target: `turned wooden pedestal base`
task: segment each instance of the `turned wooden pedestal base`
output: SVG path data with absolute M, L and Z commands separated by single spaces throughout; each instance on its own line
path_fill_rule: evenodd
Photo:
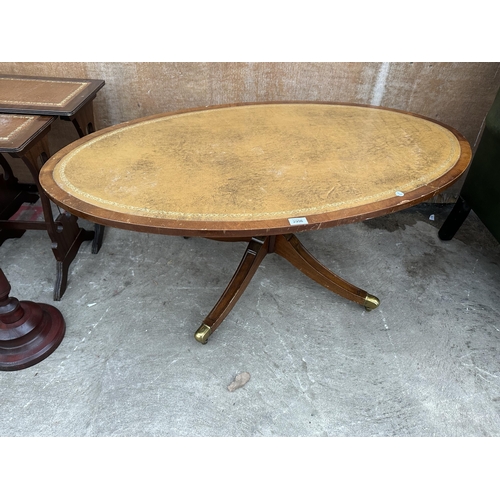
M 5 371 L 21 370 L 37 363 L 49 356 L 60 344 L 65 334 L 65 322 L 61 313 L 55 307 L 45 304 L 26 301 L 19 301 L 15 298 L 9 297 L 11 286 L 0 268 L 0 370 Z

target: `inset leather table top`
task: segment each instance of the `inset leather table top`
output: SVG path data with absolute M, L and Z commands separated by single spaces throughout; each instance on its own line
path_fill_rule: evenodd
M 104 80 L 35 77 L 12 75 L 0 75 L 0 112 L 11 113 L 38 114 L 60 116 L 71 116 L 90 100 L 94 98 L 96 93 L 104 84 Z
M 0 152 L 17 153 L 22 151 L 40 134 L 56 119 L 54 117 L 46 116 L 28 115 L 0 114 Z
M 105 129 L 75 142 L 52 157 L 42 170 L 40 182 L 52 199 L 74 214 L 105 224 L 137 230 L 174 234 L 222 236 L 284 233 L 330 226 L 383 214 L 421 202 L 446 188 L 460 176 L 469 164 L 471 156 L 470 146 L 460 134 L 449 127 L 416 115 L 381 108 L 344 104 L 320 103 L 265 103 L 213 107 L 144 118 Z

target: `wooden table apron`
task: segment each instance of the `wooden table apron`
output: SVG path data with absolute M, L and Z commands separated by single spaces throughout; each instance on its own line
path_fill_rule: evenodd
M 376 297 L 344 281 L 316 261 L 300 244 L 293 234 L 363 220 L 403 209 L 422 202 L 449 187 L 466 169 L 471 159 L 471 149 L 465 138 L 451 127 L 415 114 L 384 108 L 340 103 L 310 102 L 280 102 L 276 103 L 243 103 L 186 110 L 138 119 L 98 131 L 71 144 L 54 155 L 41 170 L 40 183 L 51 199 L 73 214 L 104 225 L 145 232 L 250 242 L 234 278 L 195 336 L 203 344 L 222 321 L 246 287 L 262 258 L 269 252 L 277 252 L 320 284 L 370 309 L 379 305 Z

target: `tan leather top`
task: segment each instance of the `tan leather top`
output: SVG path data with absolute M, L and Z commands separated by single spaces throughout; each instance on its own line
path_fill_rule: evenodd
M 7 152 L 12 153 L 21 151 L 25 148 L 44 130 L 54 121 L 54 117 L 45 117 L 34 115 L 27 116 L 23 115 L 18 115 L 0 114 L 0 152 Z
M 96 93 L 104 84 L 104 80 L 77 79 L 7 75 L 0 75 L 0 111 L 9 113 L 33 114 L 63 116 L 71 116 L 87 102 L 93 99 Z
M 30 105 L 48 105 L 54 107 L 61 107 L 65 105 L 76 95 L 84 90 L 89 84 L 88 82 L 69 82 L 61 81 L 61 82 L 46 80 L 42 78 L 36 80 L 10 77 L 0 77 L 0 89 L 1 101 L 8 104 L 13 104 L 21 106 Z
M 407 194 L 441 177 L 456 164 L 461 154 L 461 146 L 454 134 L 443 126 L 416 116 L 377 108 L 322 104 L 269 104 L 218 108 L 157 117 L 122 126 L 85 141 L 60 160 L 54 168 L 53 178 L 58 186 L 73 197 L 94 206 L 120 213 L 155 218 L 194 221 L 247 221 L 301 217 L 354 207 Z

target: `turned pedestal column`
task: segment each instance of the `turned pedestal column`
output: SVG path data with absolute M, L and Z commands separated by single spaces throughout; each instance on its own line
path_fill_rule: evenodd
M 0 370 L 5 371 L 21 370 L 37 363 L 49 356 L 60 344 L 65 334 L 65 322 L 59 310 L 47 304 L 25 301 L 21 301 L 9 296 L 11 288 L 9 282 L 0 268 Z

